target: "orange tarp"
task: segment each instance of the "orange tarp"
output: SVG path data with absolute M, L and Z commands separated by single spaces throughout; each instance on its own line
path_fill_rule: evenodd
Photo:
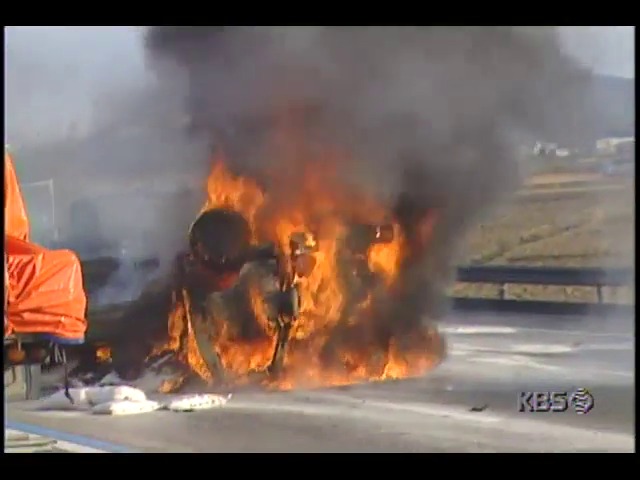
M 9 235 L 22 240 L 29 241 L 29 231 L 30 227 L 25 205 L 11 156 L 5 152 L 5 160 L 4 165 L 5 175 L 4 186 L 5 202 L 4 206 L 5 216 L 5 235 Z
M 83 341 L 87 326 L 85 315 L 87 303 L 82 281 L 80 262 L 73 252 L 66 250 L 48 250 L 27 241 L 29 234 L 29 227 L 24 204 L 10 157 L 5 154 L 5 322 L 4 336 L 13 333 L 48 334 L 62 341 Z

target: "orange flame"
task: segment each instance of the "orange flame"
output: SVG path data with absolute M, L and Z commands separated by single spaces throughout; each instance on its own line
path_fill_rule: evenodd
M 106 362 L 111 360 L 111 349 L 107 346 L 101 346 L 96 349 L 95 355 L 96 357 L 96 361 L 100 363 Z
M 341 246 L 348 228 L 347 220 L 375 223 L 388 221 L 385 209 L 354 189 L 346 186 L 332 166 L 348 160 L 335 152 L 302 150 L 296 143 L 296 149 L 282 148 L 283 165 L 296 165 L 295 182 L 289 181 L 290 171 L 282 168 L 272 170 L 279 180 L 272 192 L 263 191 L 254 180 L 231 174 L 222 153 L 217 154 L 207 184 L 207 198 L 202 211 L 222 207 L 235 209 L 248 220 L 253 231 L 255 241 L 274 241 L 288 259 L 290 252 L 290 238 L 295 233 L 301 232 L 307 235 L 307 241 L 317 242 L 316 265 L 308 277 L 296 279 L 301 299 L 299 315 L 292 327 L 282 375 L 269 384 L 274 387 L 284 389 L 300 386 L 340 385 L 362 381 L 390 379 L 422 374 L 435 365 L 439 359 L 433 348 L 438 333 L 431 330 L 417 332 L 409 347 L 393 339 L 382 349 L 364 338 L 353 346 L 330 345 L 330 340 L 337 329 L 366 324 L 369 309 L 372 305 L 372 294 L 354 305 L 342 272 Z M 239 383 L 250 377 L 251 372 L 264 370 L 270 362 L 275 343 L 275 330 L 269 318 L 269 311 L 259 289 L 252 285 L 249 289 L 249 303 L 260 332 L 250 340 L 241 338 L 225 318 L 203 319 L 190 318 L 189 297 L 186 291 L 177 296 L 169 320 L 169 349 L 179 352 L 179 358 L 204 380 L 211 380 L 213 375 L 200 355 L 191 322 L 210 322 L 216 333 L 209 340 L 225 369 Z M 370 269 L 382 276 L 381 290 L 390 291 L 398 277 L 404 242 L 399 226 L 394 224 L 394 240 L 387 244 L 375 244 L 366 253 L 366 261 Z M 338 366 L 330 366 L 321 359 L 328 348 L 333 348 L 340 360 Z M 301 166 L 290 161 L 302 154 L 309 160 Z M 186 331 L 186 338 L 179 338 Z

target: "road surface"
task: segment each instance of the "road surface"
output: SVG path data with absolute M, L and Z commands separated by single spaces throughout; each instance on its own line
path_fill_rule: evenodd
M 17 431 L 59 438 L 67 445 L 107 452 L 536 452 L 634 452 L 634 352 L 633 319 L 481 316 L 456 314 L 441 325 L 449 340 L 449 357 L 441 366 L 423 378 L 322 390 L 266 393 L 257 391 L 236 393 L 225 407 L 214 410 L 186 413 L 162 411 L 139 415 L 119 417 L 95 416 L 85 412 L 38 412 L 37 402 L 10 403 L 7 407 L 8 426 Z M 517 407 L 517 395 L 523 391 L 571 391 L 580 387 L 587 388 L 596 400 L 593 410 L 584 416 L 571 411 L 563 413 L 519 413 Z

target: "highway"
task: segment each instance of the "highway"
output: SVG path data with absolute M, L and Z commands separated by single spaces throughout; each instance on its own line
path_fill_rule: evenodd
M 442 365 L 423 378 L 320 390 L 285 392 L 238 391 L 224 408 L 188 413 L 161 411 L 138 415 L 114 417 L 92 415 L 85 412 L 46 412 L 37 410 L 37 402 L 10 403 L 7 407 L 8 428 L 56 437 L 69 444 L 96 451 L 133 452 L 634 452 L 634 320 L 630 318 L 572 318 L 530 316 L 464 315 L 454 313 L 440 325 L 449 340 L 449 356 Z M 572 391 L 579 387 L 588 388 L 595 400 L 593 411 L 580 416 L 571 410 L 563 413 L 519 413 L 516 396 L 523 391 Z

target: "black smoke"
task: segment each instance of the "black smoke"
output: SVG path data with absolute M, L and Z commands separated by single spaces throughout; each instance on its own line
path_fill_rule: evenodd
M 199 27 L 149 26 L 145 46 L 160 80 L 171 83 L 178 74 L 186 80 L 173 93 L 182 98 L 189 120 L 185 134 L 206 138 L 214 145 L 224 145 L 233 167 L 257 175 L 269 168 L 274 156 L 268 154 L 268 141 L 278 113 L 291 112 L 310 143 L 329 141 L 350 153 L 354 161 L 344 166 L 343 177 L 387 200 L 389 209 L 418 218 L 434 208 L 439 215 L 427 256 L 405 270 L 406 290 L 387 316 L 417 319 L 425 313 L 437 314 L 442 283 L 448 280 L 457 247 L 467 227 L 497 201 L 511 192 L 518 184 L 517 146 L 553 135 L 569 146 L 593 137 L 586 93 L 591 78 L 562 54 L 552 27 Z

